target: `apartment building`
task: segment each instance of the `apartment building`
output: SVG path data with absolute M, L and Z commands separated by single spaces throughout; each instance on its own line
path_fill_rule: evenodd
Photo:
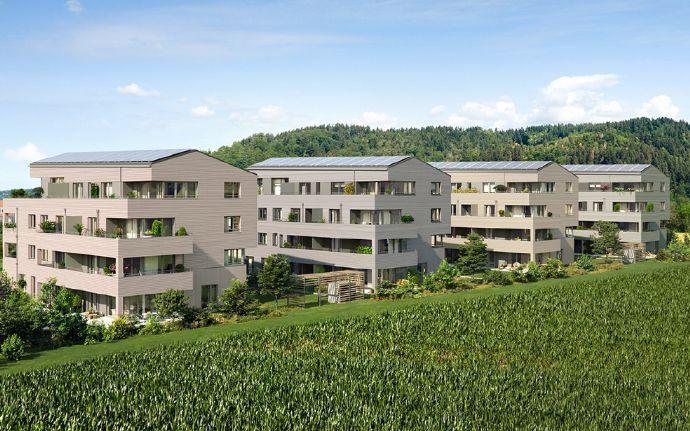
M 155 150 L 76 153 L 66 153 L 30 164 L 31 177 L 40 178 L 45 196 L 37 199 L 5 199 L 3 215 L 5 226 L 3 241 L 4 268 L 15 280 L 24 279 L 29 294 L 40 295 L 41 284 L 53 276 L 60 285 L 73 290 L 82 297 L 84 311 L 93 310 L 107 316 L 150 311 L 155 294 L 170 288 L 185 290 L 193 306 L 202 306 L 214 300 L 233 278 L 244 279 L 246 275 L 245 250 L 256 245 L 256 175 L 194 150 Z
M 291 261 L 295 273 L 300 274 L 346 269 L 355 269 L 364 271 L 366 284 L 373 288 L 380 280 L 396 280 L 405 276 L 410 267 L 424 271 L 433 271 L 444 257 L 443 237 L 450 232 L 450 209 L 448 205 L 450 189 L 450 176 L 414 157 L 406 156 L 378 157 L 331 157 L 271 158 L 247 168 L 258 175 L 258 247 L 251 253 L 258 260 L 275 253 L 283 254 Z
M 592 229 L 593 224 L 600 220 L 615 222 L 620 228 L 620 238 L 626 247 L 637 247 L 653 253 L 666 246 L 667 236 L 666 223 L 670 217 L 670 195 L 669 178 L 651 164 L 623 164 L 595 165 L 564 165 L 564 168 L 576 175 L 579 182 L 579 221 L 578 228 L 575 232 L 575 253 L 584 253 L 589 252 L 590 237 L 596 233 Z
M 489 250 L 490 262 L 494 267 L 532 261 L 544 262 L 549 258 L 558 258 L 567 263 L 573 261 L 574 245 L 573 232 L 577 224 L 577 177 L 556 163 L 545 161 L 504 161 L 500 162 L 436 162 L 431 165 L 451 175 L 451 192 L 450 200 L 451 234 L 445 239 L 449 261 L 457 259 L 457 247 L 451 247 L 464 242 L 469 234 L 478 233 L 485 241 Z

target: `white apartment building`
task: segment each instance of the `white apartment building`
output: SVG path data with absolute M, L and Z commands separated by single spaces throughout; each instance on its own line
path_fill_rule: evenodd
M 626 247 L 638 247 L 653 253 L 666 246 L 667 240 L 666 222 L 670 219 L 670 189 L 669 178 L 658 169 L 650 164 L 624 164 L 594 165 L 564 165 L 565 169 L 577 175 L 579 183 L 579 198 L 578 207 L 579 221 L 578 228 L 575 232 L 575 253 L 589 253 L 590 237 L 596 233 L 591 229 L 595 222 L 602 220 L 616 223 L 620 229 L 620 238 Z
M 302 274 L 345 269 L 362 270 L 365 274 L 365 282 L 373 288 L 379 280 L 395 280 L 405 276 L 410 267 L 424 272 L 434 270 L 444 257 L 443 237 L 450 232 L 450 176 L 414 157 L 406 156 L 383 156 L 379 157 L 328 157 L 272 158 L 247 168 L 257 175 L 259 193 L 258 201 L 257 248 L 250 252 L 257 261 L 271 254 L 282 254 L 291 261 L 295 273 Z
M 577 177 L 556 163 L 548 161 L 502 161 L 498 162 L 432 162 L 432 166 L 442 170 L 450 175 L 452 192 L 450 196 L 451 232 L 445 241 L 449 260 L 454 261 L 457 256 L 457 249 L 452 246 L 465 242 L 468 234 L 477 233 L 484 239 L 490 252 L 490 262 L 494 267 L 532 261 L 544 262 L 549 258 L 558 258 L 569 264 L 573 259 L 574 249 L 573 231 L 577 225 Z

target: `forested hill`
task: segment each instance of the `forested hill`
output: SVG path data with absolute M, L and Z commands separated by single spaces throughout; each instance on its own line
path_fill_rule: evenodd
M 690 195 L 690 123 L 665 119 L 636 118 L 624 121 L 594 124 L 537 126 L 503 131 L 474 128 L 431 127 L 382 130 L 339 124 L 303 128 L 278 134 L 257 134 L 218 149 L 211 154 L 241 168 L 270 157 L 301 156 L 347 156 L 411 154 L 428 161 L 517 160 L 552 160 L 562 163 L 652 163 L 672 178 L 674 189 L 679 194 Z

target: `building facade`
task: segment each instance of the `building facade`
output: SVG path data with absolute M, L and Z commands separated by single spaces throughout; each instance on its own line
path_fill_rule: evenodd
M 588 253 L 590 239 L 595 233 L 592 227 L 595 222 L 602 220 L 616 223 L 620 229 L 620 238 L 626 247 L 638 247 L 653 253 L 666 246 L 667 240 L 666 222 L 670 219 L 670 189 L 669 178 L 654 166 L 647 164 L 615 164 L 611 165 L 564 165 L 564 167 L 578 177 L 579 185 L 579 223 L 576 232 L 575 249 L 577 253 Z
M 567 263 L 573 261 L 574 247 L 573 231 L 577 225 L 577 177 L 556 163 L 545 161 L 523 162 L 435 162 L 430 164 L 450 174 L 452 191 L 450 199 L 451 219 L 451 232 L 446 241 L 448 258 L 453 261 L 457 255 L 457 245 L 465 242 L 468 234 L 477 233 L 484 239 L 489 250 L 490 262 L 493 266 L 501 266 L 532 261 L 543 262 L 550 258 L 557 258 Z
M 258 247 L 251 252 L 257 261 L 271 254 L 282 254 L 291 261 L 295 273 L 300 274 L 346 269 L 364 270 L 366 284 L 373 288 L 381 280 L 394 280 L 404 277 L 411 267 L 423 272 L 434 270 L 444 257 L 443 238 L 450 230 L 450 210 L 448 204 L 450 189 L 450 176 L 414 157 L 404 156 L 385 157 L 337 157 L 273 158 L 253 165 L 248 169 L 257 175 L 258 187 Z
M 4 225 L 16 227 L 4 230 L 3 242 L 4 268 L 12 278 L 25 280 L 27 292 L 35 296 L 40 294 L 41 284 L 54 277 L 59 285 L 72 289 L 83 298 L 83 311 L 93 310 L 106 316 L 150 311 L 154 295 L 170 288 L 183 290 L 190 298 L 190 305 L 201 306 L 214 300 L 232 279 L 246 279 L 245 250 L 256 245 L 256 175 L 194 150 L 156 150 L 88 153 L 68 153 L 31 163 L 31 177 L 40 178 L 45 195 L 38 199 L 5 199 L 3 213 Z

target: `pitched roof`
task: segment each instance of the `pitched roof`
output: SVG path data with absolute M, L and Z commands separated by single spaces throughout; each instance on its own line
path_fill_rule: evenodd
M 110 151 L 94 152 L 70 152 L 46 158 L 32 163 L 32 165 L 65 164 L 143 164 L 152 163 L 178 155 L 193 151 L 189 149 L 162 149 L 159 150 Z
M 465 170 L 469 171 L 480 170 L 539 170 L 553 162 L 550 161 L 472 161 L 468 162 L 430 162 L 429 164 L 441 170 Z
M 652 166 L 651 164 L 569 164 L 562 166 L 567 170 L 574 173 L 597 173 L 601 172 L 610 173 L 639 173 Z
M 266 168 L 295 167 L 387 167 L 398 163 L 411 157 L 412 156 L 370 156 L 368 157 L 288 157 L 270 158 L 261 162 L 255 163 L 247 169 Z

